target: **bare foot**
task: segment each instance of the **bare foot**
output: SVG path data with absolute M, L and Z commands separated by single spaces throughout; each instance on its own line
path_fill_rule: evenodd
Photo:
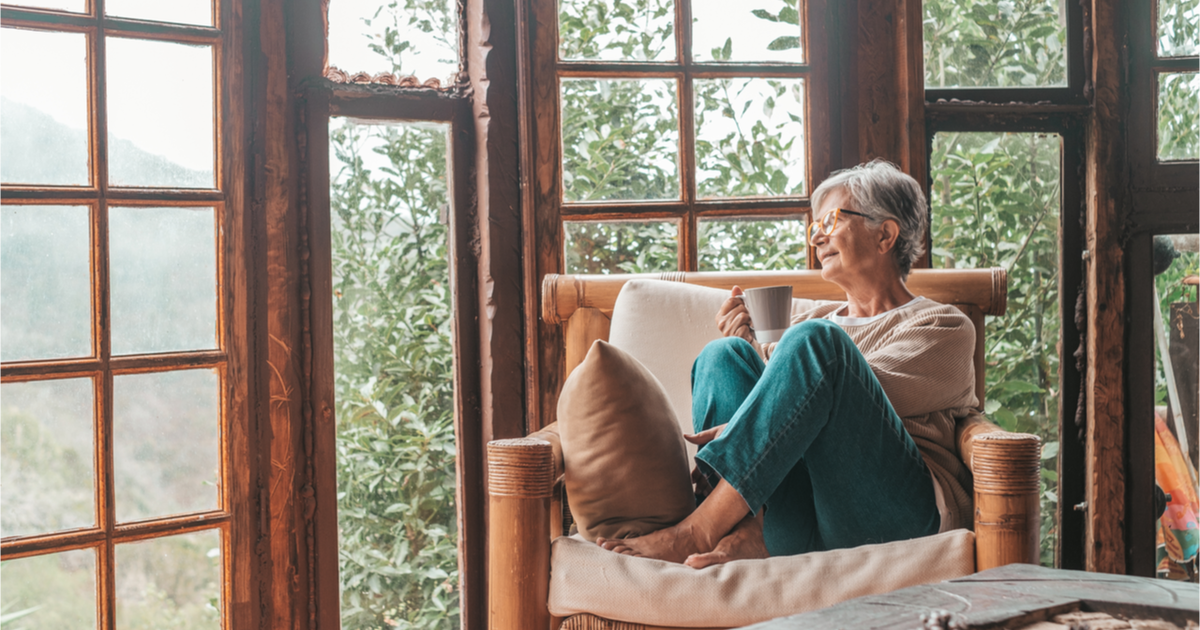
M 598 538 L 595 543 L 605 549 L 623 554 L 664 560 L 681 564 L 689 557 L 712 550 L 715 546 L 712 540 L 699 534 L 684 522 L 680 524 L 650 533 L 640 537 L 621 539 L 612 539 Z
M 762 511 L 757 517 L 747 516 L 727 535 L 721 539 L 711 552 L 693 554 L 687 557 L 684 564 L 695 569 L 742 559 L 759 559 L 769 557 L 763 536 Z

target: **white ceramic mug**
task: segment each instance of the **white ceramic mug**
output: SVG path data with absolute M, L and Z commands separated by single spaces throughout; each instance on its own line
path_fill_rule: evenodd
M 761 343 L 778 342 L 790 324 L 792 295 L 792 285 L 745 289 L 742 298 L 751 318 L 751 326 L 754 331 L 756 339 Z

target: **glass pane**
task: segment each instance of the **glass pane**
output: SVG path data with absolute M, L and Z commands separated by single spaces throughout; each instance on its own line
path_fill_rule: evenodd
M 116 546 L 116 627 L 122 630 L 148 630 L 164 628 L 176 628 L 182 630 L 221 629 L 221 538 L 219 530 L 208 530 L 184 535 L 172 536 Z
M 0 495 L 0 536 L 21 536 L 95 525 L 93 445 L 93 392 L 91 379 L 68 379 L 36 382 L 7 383 L 0 386 L 0 481 L 4 490 Z
M 806 252 L 807 248 L 806 223 L 802 218 L 780 218 L 776 219 L 734 219 L 702 220 L 698 221 L 698 259 L 700 271 L 774 270 L 797 270 L 806 268 Z
M 563 192 L 565 201 L 587 201 L 680 198 L 678 155 L 679 137 L 675 81 L 669 80 L 630 80 L 562 79 Z
M 4 205 L 0 210 L 0 357 L 4 361 L 82 357 L 91 355 L 90 227 L 88 207 L 32 206 Z
M 1200 405 L 1198 359 L 1200 355 L 1200 308 L 1197 302 L 1197 284 L 1200 271 L 1200 234 L 1154 236 L 1153 252 L 1154 289 L 1156 306 L 1153 324 L 1156 363 L 1154 424 L 1155 460 L 1155 482 L 1168 497 L 1156 531 L 1156 574 L 1161 578 L 1195 582 L 1195 558 L 1200 535 L 1197 525 L 1197 516 L 1200 506 L 1194 481 L 1197 463 L 1198 419 L 1197 409 Z
M 564 222 L 564 233 L 566 273 L 576 274 L 645 273 L 678 270 L 678 223 L 674 221 L 625 221 L 621 222 Z
M 1200 73 L 1165 73 L 1159 75 L 1157 122 L 1158 130 L 1158 159 L 1162 161 L 1193 160 L 1200 158 Z
M 117 520 L 122 522 L 160 516 L 214 509 L 218 507 L 220 412 L 219 376 L 214 370 L 187 370 L 168 372 L 115 376 L 113 383 L 114 466 Z
M 804 81 L 796 79 L 739 79 L 695 80 L 697 190 L 700 197 L 721 197 L 799 195 L 805 193 Z
M 1159 57 L 1178 57 L 1193 56 L 1200 52 L 1200 0 L 1158 0 L 1157 24 L 1158 52 Z
M 107 41 L 107 87 L 109 134 L 109 180 L 113 186 L 141 186 L 195 188 L 214 188 L 214 131 L 213 56 L 211 47 L 109 37 Z M 154 75 L 154 80 L 147 80 L 146 62 L 152 58 L 158 67 L 171 69 Z
M 924 39 L 925 83 L 928 88 L 953 87 L 1030 87 L 1066 85 L 1066 32 L 1065 3 L 1058 0 L 926 0 L 922 3 L 924 14 Z
M 401 77 L 415 75 L 421 80 L 436 78 L 447 84 L 452 83 L 460 68 L 458 46 L 458 20 L 455 0 L 409 0 L 405 2 L 382 2 L 378 0 L 333 0 L 328 3 L 328 65 L 352 73 L 362 71 L 372 73 L 389 72 Z
M 799 63 L 805 61 L 802 46 L 800 19 L 796 0 L 742 0 L 734 4 L 723 0 L 692 0 L 693 26 L 693 58 L 698 61 L 726 61 L 747 62 L 770 61 Z
M 931 159 L 932 259 L 934 268 L 979 268 L 998 266 L 1008 269 L 1008 309 L 1005 316 L 987 318 L 985 414 L 1007 430 L 1034 433 L 1043 438 L 1045 459 L 1043 463 L 1041 563 L 1053 567 L 1057 479 L 1055 455 L 1058 449 L 1060 311 L 1058 300 L 1061 137 L 1054 135 L 1025 133 L 938 133 L 934 137 Z
M 115 355 L 216 348 L 217 289 L 215 220 L 213 208 L 109 208 L 112 350 Z
M 637 0 L 614 3 L 603 0 L 559 0 L 559 54 L 562 59 L 586 59 L 648 61 L 669 61 L 675 59 L 674 20 L 674 6 L 670 0 Z
M 0 566 L 0 583 L 4 584 L 0 592 L 0 617 L 5 619 L 4 628 L 36 630 L 62 629 L 81 630 L 98 627 L 96 607 L 97 598 L 96 563 L 94 550 L 84 549 L 4 561 Z
M 172 0 L 168 3 L 161 0 L 105 0 L 105 11 L 107 15 L 145 20 L 209 26 L 213 25 L 213 15 L 212 0 Z
M 87 70 L 87 43 L 84 34 L 31 31 L 4 28 L 0 40 L 0 147 L 0 181 L 7 183 L 84 186 L 89 184 Z
M 362 125 L 336 118 L 331 126 L 331 180 L 334 349 L 341 601 L 342 629 L 369 630 L 392 627 L 459 628 L 459 614 L 452 328 L 447 209 L 447 125 Z
M 86 12 L 86 5 L 85 0 L 18 0 L 11 3 L 4 3 L 27 7 L 67 11 L 81 13 Z

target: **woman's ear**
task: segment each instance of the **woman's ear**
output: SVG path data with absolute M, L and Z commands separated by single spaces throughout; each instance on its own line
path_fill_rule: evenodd
M 894 246 L 899 237 L 900 227 L 897 221 L 893 219 L 887 219 L 881 225 L 878 234 L 879 234 L 878 251 L 882 254 L 888 253 Z

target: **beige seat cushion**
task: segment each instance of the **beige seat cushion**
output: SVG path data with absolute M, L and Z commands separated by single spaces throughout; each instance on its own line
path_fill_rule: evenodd
M 555 616 L 589 613 L 613 620 L 665 626 L 690 627 L 736 627 L 825 607 L 856 597 L 880 594 L 907 587 L 958 578 L 974 572 L 974 534 L 967 530 L 954 530 L 940 534 L 906 541 L 759 560 L 743 560 L 697 570 L 678 564 L 612 553 L 576 537 L 559 537 L 552 546 L 549 610 Z
M 597 537 L 620 538 L 645 534 L 677 523 L 693 511 L 695 504 L 686 449 L 669 401 L 658 379 L 630 355 L 602 340 L 595 341 L 583 361 L 565 381 L 558 403 L 558 426 L 565 468 L 564 480 L 570 507 L 581 535 L 591 541 Z

